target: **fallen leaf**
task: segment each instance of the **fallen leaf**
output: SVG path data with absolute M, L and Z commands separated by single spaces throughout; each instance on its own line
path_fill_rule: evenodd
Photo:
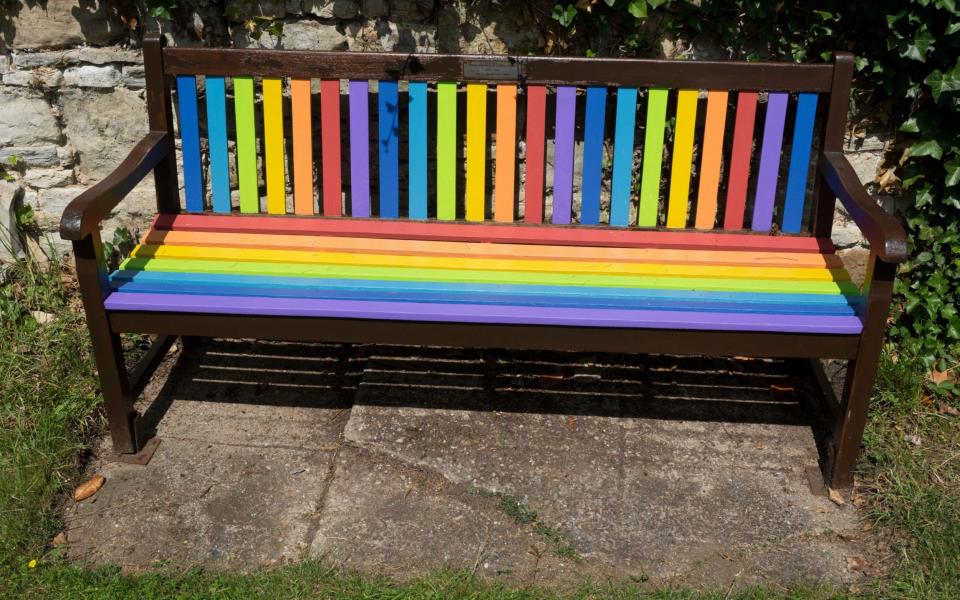
M 952 416 L 956 417 L 960 416 L 960 410 L 953 406 L 947 403 L 942 400 L 938 400 L 937 405 L 938 412 Z
M 828 494 L 829 499 L 837 505 L 841 505 L 841 506 L 845 504 L 845 500 L 843 496 L 840 492 L 836 490 L 831 488 Z
M 755 447 L 760 450 L 765 449 L 765 443 L 761 440 L 756 442 Z
M 862 556 L 847 556 L 847 569 L 850 571 L 863 571 L 867 564 L 865 560 Z
M 30 313 L 33 318 L 37 323 L 42 324 L 46 324 L 54 321 L 57 318 L 54 314 L 42 311 L 37 311 L 35 310 Z
M 918 447 L 922 445 L 922 441 L 920 437 L 912 434 L 904 434 L 904 440 L 913 445 Z
M 573 416 L 568 415 L 566 418 L 566 426 L 568 430 L 568 431 L 572 432 L 574 429 L 575 420 Z
M 74 498 L 76 502 L 80 502 L 94 495 L 101 489 L 105 482 L 105 477 L 101 475 L 97 475 L 76 487 L 74 494 Z
M 854 506 L 858 508 L 862 508 L 866 503 L 866 501 L 863 497 L 858 495 L 858 496 L 853 497 L 851 501 Z
M 938 385 L 945 382 L 949 380 L 951 376 L 949 371 L 944 371 L 932 370 L 929 377 L 932 382 Z
M 66 532 L 62 531 L 55 536 L 51 542 L 52 546 L 57 547 L 63 546 L 67 544 L 67 539 Z
M 871 523 L 867 522 L 861 526 L 861 530 L 865 532 L 867 532 L 871 531 L 874 527 L 875 526 Z

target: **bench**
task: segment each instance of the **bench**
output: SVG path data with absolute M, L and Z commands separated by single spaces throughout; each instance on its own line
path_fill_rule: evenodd
M 164 47 L 161 37 L 147 36 L 143 45 L 149 132 L 112 174 L 75 199 L 64 211 L 60 234 L 72 243 L 114 448 L 126 460 L 146 462 L 157 442 L 146 439 L 134 402 L 177 336 L 565 350 L 800 358 L 808 361 L 823 398 L 830 434 L 821 468 L 833 488 L 851 485 L 887 319 L 896 264 L 906 259 L 906 238 L 898 222 L 873 203 L 841 152 L 853 69 L 852 55 L 838 52 L 830 64 L 804 64 L 321 52 Z M 150 171 L 154 174 L 158 215 L 141 242 L 113 273 L 107 272 L 99 231 L 100 223 Z M 853 284 L 829 239 L 838 197 L 872 248 L 866 284 Z M 128 374 L 120 341 L 122 332 L 157 335 L 147 355 Z M 831 394 L 818 359 L 849 361 L 842 396 Z

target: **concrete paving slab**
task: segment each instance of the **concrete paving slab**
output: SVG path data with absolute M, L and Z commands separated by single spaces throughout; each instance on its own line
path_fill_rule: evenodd
M 661 583 L 703 586 L 763 583 L 858 584 L 861 574 L 848 572 L 846 556 L 862 551 L 837 534 L 858 530 L 857 513 L 810 494 L 803 469 L 817 461 L 819 455 L 794 368 L 779 361 L 690 359 L 598 356 L 542 353 L 458 353 L 417 351 L 412 359 L 401 349 L 386 348 L 370 358 L 344 433 L 346 441 L 398 461 L 428 469 L 453 482 L 517 498 L 568 539 L 590 567 Z M 389 555 L 373 546 L 366 553 Z M 807 551 L 815 539 L 818 552 Z

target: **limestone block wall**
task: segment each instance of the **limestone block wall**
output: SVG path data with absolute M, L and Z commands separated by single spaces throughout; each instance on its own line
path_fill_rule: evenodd
M 174 9 L 173 21 L 150 19 L 143 23 L 132 21 L 139 14 L 120 0 L 48 0 L 43 3 L 14 2 L 0 13 L 0 164 L 5 164 L 0 181 L 0 258 L 21 250 L 17 236 L 9 236 L 17 206 L 31 206 L 40 229 L 60 252 L 68 248 L 55 232 L 65 204 L 110 173 L 147 130 L 142 59 L 138 48 L 143 29 L 163 32 L 171 45 L 254 47 L 354 51 L 389 51 L 507 53 L 535 53 L 545 45 L 541 24 L 553 3 L 547 0 L 520 2 L 484 0 L 187 0 Z M 156 202 L 149 179 L 126 199 L 104 225 L 104 238 L 109 240 L 114 229 L 124 226 L 136 235 L 148 226 Z M 884 138 L 871 136 L 849 143 L 850 156 L 863 182 L 873 181 L 883 154 Z M 856 229 L 838 211 L 836 239 L 847 248 L 863 243 Z M 682 50 L 676 42 L 661 44 L 665 56 Z M 699 49 L 695 55 L 710 55 L 709 49 Z

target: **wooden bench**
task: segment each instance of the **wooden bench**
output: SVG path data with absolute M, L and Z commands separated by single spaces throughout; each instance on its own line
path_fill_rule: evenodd
M 843 397 L 824 396 L 832 434 L 822 469 L 834 488 L 851 484 L 887 318 L 896 264 L 906 259 L 906 240 L 899 223 L 872 202 L 841 152 L 851 83 L 852 56 L 839 52 L 831 65 L 564 58 L 340 53 L 164 47 L 159 36 L 144 41 L 150 131 L 115 172 L 73 201 L 62 216 L 61 236 L 73 242 L 79 279 L 115 449 L 132 461 L 147 460 L 151 451 L 133 403 L 176 336 L 193 336 L 625 352 L 840 359 L 850 361 Z M 154 173 L 158 213 L 151 229 L 117 271 L 107 273 L 98 224 L 150 171 Z M 872 246 L 864 289 L 853 284 L 829 241 L 837 197 Z M 127 332 L 158 334 L 148 356 L 128 375 L 118 335 Z

